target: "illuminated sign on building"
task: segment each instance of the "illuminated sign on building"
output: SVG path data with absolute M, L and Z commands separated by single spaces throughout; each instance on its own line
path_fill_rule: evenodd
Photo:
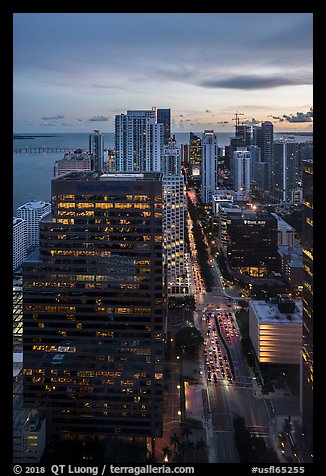
M 244 220 L 244 224 L 248 224 L 252 225 L 250 224 L 257 225 L 265 225 L 266 223 L 266 221 L 248 220 Z

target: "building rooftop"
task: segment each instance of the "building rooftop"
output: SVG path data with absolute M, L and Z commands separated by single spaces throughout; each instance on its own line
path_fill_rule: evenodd
M 271 213 L 271 215 L 275 217 L 277 219 L 278 223 L 278 230 L 284 230 L 291 231 L 295 231 L 295 229 L 284 220 L 277 214 L 275 213 Z
M 302 322 L 302 301 L 300 300 L 295 301 L 295 308 L 294 313 L 284 313 L 280 312 L 279 307 L 277 302 L 267 302 L 263 300 L 251 300 L 249 303 L 252 308 L 253 308 L 258 319 L 261 324 L 280 324 L 284 323 L 285 324 L 294 323 L 298 324 Z
M 291 266 L 302 266 L 303 262 L 303 250 L 302 245 L 298 244 L 294 247 L 289 246 L 285 245 L 282 245 L 278 246 L 278 252 L 282 257 L 286 258 L 289 262 L 288 264 Z
M 13 225 L 19 224 L 20 223 L 24 221 L 26 221 L 22 218 L 13 217 Z
M 214 191 L 212 195 L 213 200 L 217 201 L 224 200 L 228 200 L 232 202 L 236 193 L 234 190 L 218 189 Z
M 58 161 L 63 160 L 70 160 L 72 159 L 77 160 L 81 160 L 90 159 L 94 156 L 93 154 L 88 152 L 89 151 L 81 151 L 77 150 L 73 152 L 68 152 L 64 154 L 63 158 L 58 160 Z
M 41 209 L 46 207 L 50 205 L 50 203 L 44 201 L 40 201 L 32 200 L 19 207 L 18 206 L 18 210 L 32 210 Z
M 218 202 L 219 209 L 220 208 L 224 210 L 229 210 L 241 212 L 241 207 L 238 205 L 233 204 L 233 202 L 229 201 Z
M 86 181 L 90 180 L 103 181 L 119 181 L 123 180 L 127 181 L 134 180 L 145 180 L 149 181 L 162 179 L 162 172 L 154 172 L 132 173 L 111 173 L 98 175 L 96 172 L 88 171 L 73 171 L 71 172 L 54 178 L 53 180 L 58 181 L 69 181 L 67 180 L 76 181 Z

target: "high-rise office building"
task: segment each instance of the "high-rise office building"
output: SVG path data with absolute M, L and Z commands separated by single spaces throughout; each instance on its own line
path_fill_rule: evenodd
M 230 159 L 230 175 L 234 186 L 234 175 L 235 171 L 234 166 L 234 152 L 240 148 L 246 148 L 253 143 L 252 138 L 252 126 L 246 124 L 240 123 L 239 117 L 237 112 L 234 120 L 236 120 L 235 127 L 235 136 L 230 138 L 230 144 L 226 150 L 226 154 Z
M 234 190 L 238 192 L 242 192 L 242 200 L 247 201 L 249 198 L 251 182 L 251 156 L 249 151 L 244 147 L 238 147 L 236 151 L 233 153 L 234 171 Z
M 161 164 L 163 153 L 163 124 L 156 122 L 156 110 L 136 110 L 132 111 L 127 111 L 127 114 L 116 115 L 115 120 L 115 139 L 116 161 L 116 171 L 127 172 L 148 172 L 153 171 L 158 173 L 161 169 Z
M 265 181 L 266 191 L 270 191 L 272 186 L 271 177 L 272 166 L 273 148 L 273 141 L 274 135 L 273 124 L 269 121 L 265 121 L 259 126 L 253 126 L 252 135 L 252 144 L 256 145 L 260 148 L 261 152 L 261 162 L 267 164 L 265 167 Z
M 21 206 L 17 210 L 17 217 L 26 220 L 27 246 L 27 250 L 34 246 L 37 246 L 39 243 L 39 224 L 41 219 L 51 211 L 51 204 L 47 202 L 41 201 L 37 201 L 33 200 Z
M 313 453 L 313 161 L 308 159 L 303 162 L 303 266 L 304 270 L 303 289 L 303 295 L 302 299 L 303 305 L 303 342 L 301 368 L 301 387 L 300 398 L 302 417 L 302 426 L 306 444 L 309 454 Z
M 201 199 L 204 204 L 212 204 L 212 195 L 217 187 L 218 173 L 218 151 L 217 134 L 212 130 L 205 130 L 202 136 L 202 141 L 201 152 L 202 156 L 201 167 Z
M 272 187 L 270 193 L 274 199 L 283 202 L 293 203 L 293 195 L 299 188 L 298 165 L 298 143 L 285 140 L 274 141 L 273 148 L 273 155 L 271 175 L 272 179 Z
M 24 341 L 24 405 L 34 405 L 43 410 L 53 439 L 86 441 L 107 436 L 144 438 L 162 436 L 163 338 L 164 302 L 162 244 L 162 173 L 126 174 L 105 174 L 72 172 L 52 180 L 52 213 L 41 221 L 40 253 L 24 263 L 23 276 Z
M 27 230 L 26 223 L 25 219 L 13 217 L 13 271 L 21 265 L 25 259 L 27 255 Z
M 313 160 L 313 142 L 314 141 L 310 140 L 306 142 L 302 142 L 298 144 L 298 165 L 297 170 L 298 168 L 298 180 L 302 185 L 303 167 L 303 161 L 308 159 Z
M 171 137 L 171 110 L 169 109 L 162 109 L 158 108 L 156 112 L 157 112 L 157 123 L 159 123 L 163 124 L 163 141 L 164 145 L 168 145 L 168 142 Z
M 98 130 L 94 130 L 94 133 L 89 135 L 89 152 L 95 156 L 94 165 L 94 171 L 95 171 L 100 174 L 104 171 L 104 139 L 102 133 Z
M 241 140 L 241 146 L 244 147 L 248 146 L 252 144 L 252 126 L 246 124 L 242 124 L 238 123 L 235 127 L 235 136 L 238 140 L 240 142 Z
M 243 273 L 255 277 L 266 277 L 273 271 L 278 270 L 277 222 L 276 218 L 267 212 L 239 211 L 240 212 L 231 214 L 227 223 L 227 255 L 230 266 L 234 269 L 237 269 Z
M 202 147 L 201 142 L 201 138 L 195 134 L 191 132 L 190 131 L 189 146 L 189 159 L 191 167 L 191 172 L 193 176 L 193 178 L 197 178 L 201 176 L 200 175 L 202 156 L 201 147 Z
M 163 173 L 163 214 L 164 218 L 163 223 L 163 238 L 165 262 L 167 266 L 167 284 L 169 294 L 181 294 L 188 291 L 187 279 L 185 265 L 184 223 L 185 209 L 184 182 L 184 177 L 181 171 L 181 164 L 180 149 L 176 147 L 175 141 L 170 140 L 164 151 L 163 165 L 162 169 Z
M 189 144 L 181 144 L 180 149 L 181 147 L 181 163 L 187 165 L 189 164 Z

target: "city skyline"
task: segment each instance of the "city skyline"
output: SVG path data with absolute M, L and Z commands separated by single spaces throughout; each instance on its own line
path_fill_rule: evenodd
M 233 129 L 235 112 L 241 112 L 240 120 L 247 124 L 256 124 L 270 119 L 276 131 L 312 131 L 313 120 L 312 101 L 312 13 L 67 13 L 14 13 L 14 132 L 83 132 L 98 128 L 105 132 L 114 132 L 114 117 L 131 109 L 172 108 L 172 132 L 211 129 L 221 133 Z

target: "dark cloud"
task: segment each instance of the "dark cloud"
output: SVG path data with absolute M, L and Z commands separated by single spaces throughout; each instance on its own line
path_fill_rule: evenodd
M 297 114 L 292 114 L 288 115 L 284 114 L 282 117 L 276 116 L 269 116 L 279 122 L 300 123 L 313 122 L 313 108 L 309 108 L 311 109 L 306 113 L 300 112 L 295 113 Z
M 182 114 L 180 114 L 179 117 L 184 117 L 184 115 Z
M 261 121 L 257 120 L 254 118 L 251 119 L 242 121 L 241 122 L 245 125 L 257 125 L 261 123 Z
M 99 116 L 95 116 L 91 118 L 89 118 L 89 121 L 96 122 L 105 122 L 109 121 L 109 117 L 105 116 L 101 116 L 103 115 Z
M 63 119 L 66 117 L 63 115 L 57 115 L 57 116 L 41 117 L 41 120 L 47 121 L 48 120 L 54 120 Z
M 228 121 L 220 121 L 215 124 L 222 125 L 227 124 L 230 122 Z
M 60 126 L 68 127 L 69 126 L 73 126 L 73 124 L 64 122 L 60 124 L 62 125 Z
M 205 110 L 206 113 L 210 113 L 212 111 L 208 110 Z
M 200 85 L 207 88 L 217 88 L 240 89 L 248 90 L 259 89 L 268 89 L 283 86 L 295 85 L 304 84 L 311 84 L 312 81 L 305 79 L 301 79 L 297 77 L 292 78 L 279 76 L 270 77 L 266 77 L 257 75 L 248 75 L 246 76 L 237 76 L 224 79 L 210 79 L 202 81 Z

